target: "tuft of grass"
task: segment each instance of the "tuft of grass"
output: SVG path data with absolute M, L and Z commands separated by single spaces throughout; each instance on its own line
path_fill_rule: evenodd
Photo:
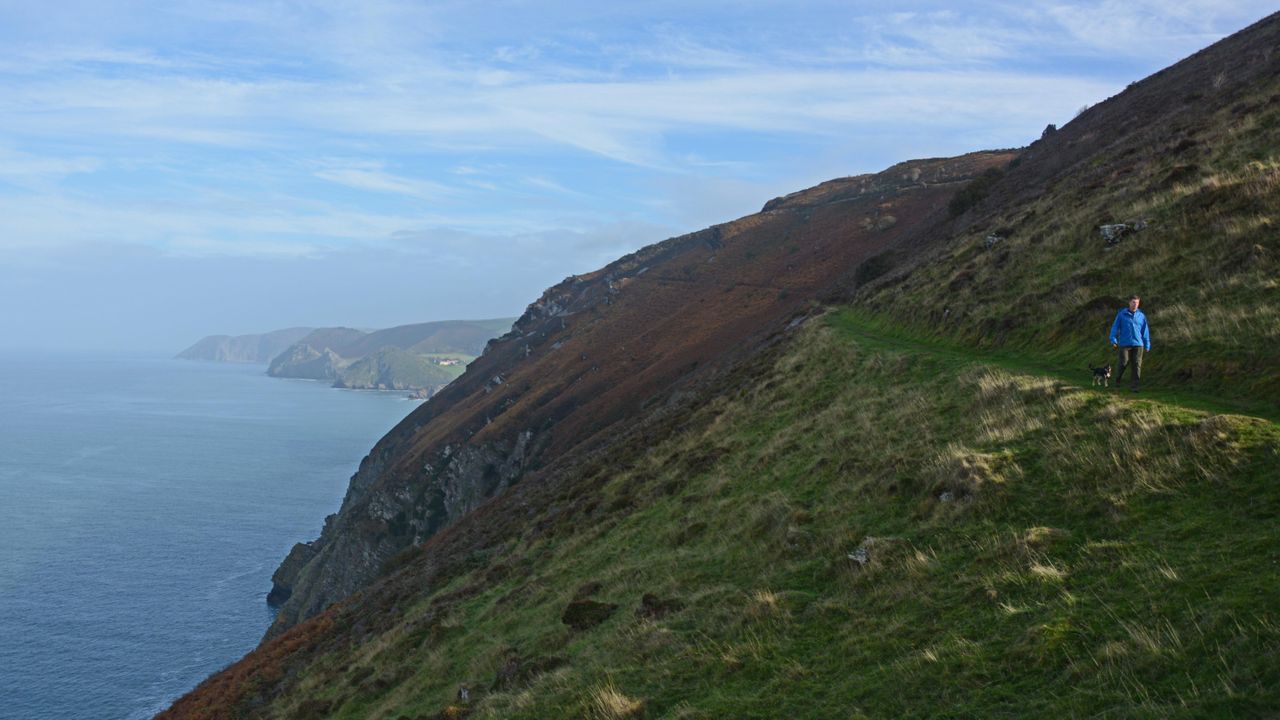
M 643 701 L 630 698 L 617 689 L 610 681 L 603 685 L 595 688 L 590 692 L 586 704 L 586 716 L 595 720 L 622 720 L 639 716 L 643 712 L 644 706 Z

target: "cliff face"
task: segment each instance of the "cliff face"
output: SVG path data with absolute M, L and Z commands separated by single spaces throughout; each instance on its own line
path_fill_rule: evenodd
M 332 381 L 337 378 L 340 371 L 347 363 L 331 349 L 314 347 L 304 342 L 298 342 L 272 359 L 268 369 L 268 374 L 274 377 L 280 377 Z
M 1015 155 L 1010 152 L 981 152 L 957 158 L 913 161 L 876 174 L 837 180 L 773 201 L 759 214 L 652 245 L 592 273 L 569 278 L 548 290 L 457 379 L 378 442 L 353 479 L 339 512 L 327 520 L 321 536 L 304 551 L 315 556 L 303 563 L 296 549 L 276 577 L 273 599 L 286 598 L 269 637 L 316 613 L 369 583 L 395 554 L 420 543 L 551 460 L 601 447 L 647 404 L 665 397 L 778 327 L 787 318 L 805 312 L 812 301 L 848 282 L 857 265 L 945 214 L 947 202 L 957 187 L 991 168 L 1004 167 Z

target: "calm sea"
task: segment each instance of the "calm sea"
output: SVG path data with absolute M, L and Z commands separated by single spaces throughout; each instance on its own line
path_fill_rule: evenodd
M 350 476 L 372 444 L 415 406 L 397 395 L 331 389 L 319 383 L 268 378 L 263 367 L 156 359 L 0 357 L 0 718 L 19 720 L 148 718 L 206 677 L 254 647 L 272 618 L 264 602 L 273 570 L 295 541 L 317 537 L 325 515 L 336 511 Z

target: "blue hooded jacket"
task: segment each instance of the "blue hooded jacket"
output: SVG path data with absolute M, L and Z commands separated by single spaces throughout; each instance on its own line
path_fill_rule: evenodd
M 1148 352 L 1151 348 L 1148 324 L 1145 316 L 1140 309 L 1130 312 L 1127 307 L 1119 310 L 1110 331 L 1110 342 L 1114 345 L 1124 347 L 1141 346 Z

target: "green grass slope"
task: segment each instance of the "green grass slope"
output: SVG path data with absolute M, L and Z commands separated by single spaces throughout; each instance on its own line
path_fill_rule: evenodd
M 978 347 L 1009 349 L 1077 370 L 1115 360 L 1106 338 L 1113 317 L 1133 293 L 1141 294 L 1151 327 L 1153 349 L 1148 367 L 1154 385 L 1280 407 L 1280 76 L 1274 74 L 1208 103 L 1217 76 L 1182 89 L 1184 96 L 1145 99 L 1147 103 L 1186 105 L 1178 112 L 1168 111 L 1158 127 L 1137 126 L 1117 135 L 1105 103 L 1031 148 L 958 219 L 959 229 L 924 262 L 869 284 L 856 295 L 859 304 L 885 316 L 891 324 Z M 1146 222 L 1111 247 L 1101 236 L 1099 225 Z M 1072 149 L 1092 143 L 1099 146 L 1075 159 Z M 1273 60 L 1247 69 L 1280 68 Z M 1141 94 L 1141 83 L 1125 92 Z M 1064 158 L 1075 162 L 1062 170 Z
M 464 365 L 441 366 L 435 356 L 426 356 L 398 348 L 388 347 L 376 353 L 363 357 L 339 371 L 335 386 L 348 388 L 401 390 L 444 386 L 463 373 Z
M 709 718 L 952 717 L 1251 717 L 1280 706 L 1280 620 L 1274 603 L 1280 582 L 1279 490 L 1280 428 L 1268 420 L 1205 412 L 992 366 L 978 353 L 932 353 L 871 339 L 855 313 L 839 313 L 807 324 L 781 348 L 653 445 L 622 448 L 587 474 L 597 492 L 565 512 L 547 510 L 521 534 L 476 553 L 429 592 L 372 618 L 352 608 L 321 620 L 332 633 L 253 701 L 261 717 Z

